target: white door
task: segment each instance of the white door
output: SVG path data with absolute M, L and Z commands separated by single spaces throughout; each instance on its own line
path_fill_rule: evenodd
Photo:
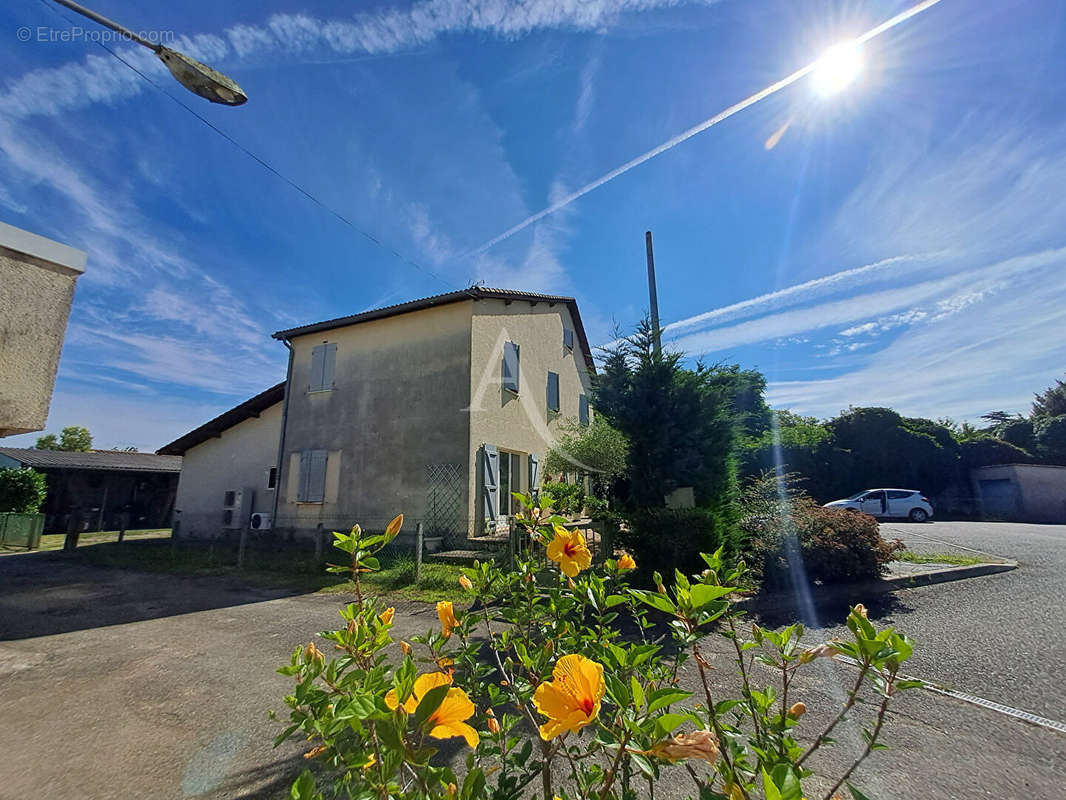
M 866 493 L 863 497 L 861 503 L 863 512 L 875 516 L 884 516 L 886 511 L 885 504 L 885 493 L 882 489 Z

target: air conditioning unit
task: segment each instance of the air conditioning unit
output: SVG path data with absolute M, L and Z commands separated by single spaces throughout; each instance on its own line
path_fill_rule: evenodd
M 249 514 L 254 501 L 255 492 L 254 488 L 245 488 L 226 491 L 224 497 L 222 519 L 222 528 L 227 529 L 243 529 L 248 523 Z
M 271 514 L 262 512 L 256 512 L 251 515 L 250 522 L 250 529 L 259 531 L 270 530 L 272 525 L 272 518 Z

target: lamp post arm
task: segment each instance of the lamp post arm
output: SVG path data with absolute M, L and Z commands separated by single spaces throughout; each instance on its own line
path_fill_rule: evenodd
M 141 37 L 119 24 L 71 0 L 55 0 L 55 2 L 69 9 L 121 34 L 122 36 L 150 49 L 158 54 L 162 48 L 160 44 L 151 42 Z

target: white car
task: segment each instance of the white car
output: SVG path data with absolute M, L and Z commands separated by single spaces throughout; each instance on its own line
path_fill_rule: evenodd
M 824 507 L 858 511 L 880 518 L 905 518 L 915 522 L 924 522 L 933 517 L 934 513 L 931 503 L 920 491 L 908 489 L 868 489 L 860 492 L 848 498 L 826 503 Z

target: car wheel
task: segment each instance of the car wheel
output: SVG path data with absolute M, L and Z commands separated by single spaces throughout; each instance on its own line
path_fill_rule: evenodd
M 923 509 L 919 508 L 915 508 L 910 511 L 909 516 L 910 521 L 918 523 L 925 522 L 928 518 L 928 513 Z

